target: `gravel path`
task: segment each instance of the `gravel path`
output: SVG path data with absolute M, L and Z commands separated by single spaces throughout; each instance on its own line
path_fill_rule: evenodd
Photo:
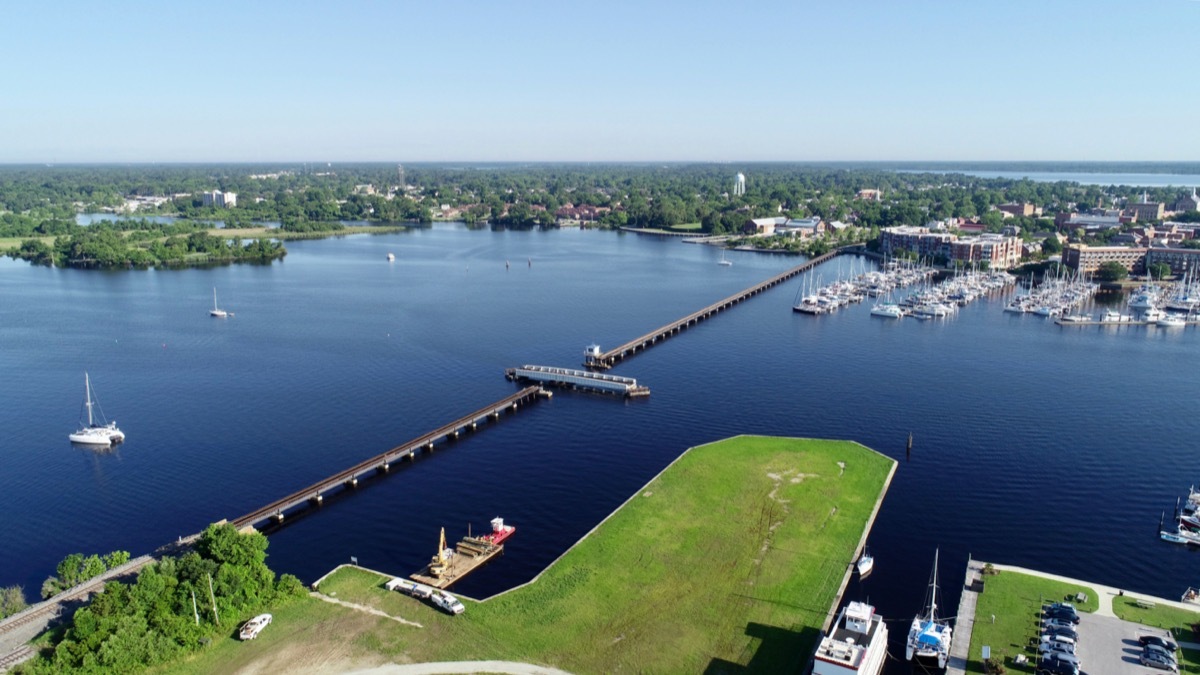
M 348 675 L 432 675 L 488 673 L 502 673 L 510 675 L 571 675 L 566 671 L 524 663 L 501 661 L 465 661 L 400 665 L 392 664 L 364 670 L 354 671 Z
M 348 602 L 341 600 L 316 592 L 309 592 L 310 596 L 329 603 L 338 605 L 362 612 L 387 618 L 409 626 L 419 627 L 423 627 L 422 624 L 390 615 L 380 610 L 367 606 Z

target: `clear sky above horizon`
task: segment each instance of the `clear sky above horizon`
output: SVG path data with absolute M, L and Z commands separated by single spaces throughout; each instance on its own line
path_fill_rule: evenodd
M 1200 0 L 850 0 L 834 2 L 316 2 L 19 2 L 5 8 L 0 28 L 0 162 L 372 161 L 1111 160 L 1187 161 L 1200 159 L 1200 90 L 1196 75 Z

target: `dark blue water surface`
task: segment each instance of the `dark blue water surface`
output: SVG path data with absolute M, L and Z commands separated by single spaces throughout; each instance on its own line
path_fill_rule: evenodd
M 354 555 L 363 565 L 399 575 L 417 570 L 435 550 L 440 526 L 453 540 L 500 514 L 519 528 L 502 558 L 455 587 L 466 595 L 483 597 L 528 580 L 688 447 L 740 433 L 854 439 L 901 461 L 869 541 L 878 561 L 872 578 L 847 593 L 868 598 L 890 619 L 897 638 L 922 602 L 935 547 L 941 547 L 944 610 L 952 614 L 968 554 L 1169 597 L 1200 581 L 1192 553 L 1156 540 L 1157 519 L 1200 474 L 1196 329 L 1060 328 L 1037 317 L 1003 314 L 1001 298 L 978 302 L 944 322 L 872 320 L 867 303 L 819 319 L 790 311 L 801 276 L 620 364 L 613 372 L 636 377 L 653 389 L 650 399 L 628 402 L 602 396 L 560 393 L 288 522 L 270 533 L 270 565 L 310 581 Z M 799 263 L 794 257 L 732 253 L 733 267 L 719 266 L 716 248 L 600 231 L 494 232 L 439 225 L 399 234 L 294 242 L 282 263 L 197 270 L 104 272 L 53 269 L 0 260 L 0 416 L 7 432 L 0 478 L 0 585 L 23 584 L 30 598 L 64 555 L 125 549 L 139 555 L 220 518 L 233 518 L 515 391 L 502 369 L 526 363 L 577 367 L 589 341 L 609 348 Z M 128 435 L 127 443 L 108 453 L 71 447 L 66 437 L 76 424 L 87 369 L 105 411 Z M 844 256 L 817 270 L 826 280 L 869 262 Z M 214 285 L 231 320 L 208 317 Z M 915 438 L 911 460 L 904 457 L 908 432 Z

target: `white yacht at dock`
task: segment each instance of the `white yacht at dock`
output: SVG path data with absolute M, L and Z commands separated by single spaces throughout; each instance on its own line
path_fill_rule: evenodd
M 875 613 L 875 608 L 868 604 L 855 601 L 849 603 L 841 612 L 829 633 L 822 638 L 813 659 L 812 675 L 879 675 L 887 656 L 888 629 L 882 618 Z

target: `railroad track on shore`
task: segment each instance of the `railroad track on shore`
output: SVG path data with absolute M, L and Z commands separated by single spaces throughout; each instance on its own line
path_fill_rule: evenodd
M 37 650 L 29 645 L 22 645 L 8 654 L 0 655 L 0 672 L 5 672 L 11 667 L 30 659 L 36 655 Z
M 137 571 L 156 559 L 147 555 L 134 559 L 103 574 L 65 591 L 45 601 L 36 604 L 0 622 L 0 634 L 7 633 L 34 622 L 44 620 L 48 621 L 58 617 L 61 613 L 64 603 L 84 598 L 101 589 L 109 581 Z

